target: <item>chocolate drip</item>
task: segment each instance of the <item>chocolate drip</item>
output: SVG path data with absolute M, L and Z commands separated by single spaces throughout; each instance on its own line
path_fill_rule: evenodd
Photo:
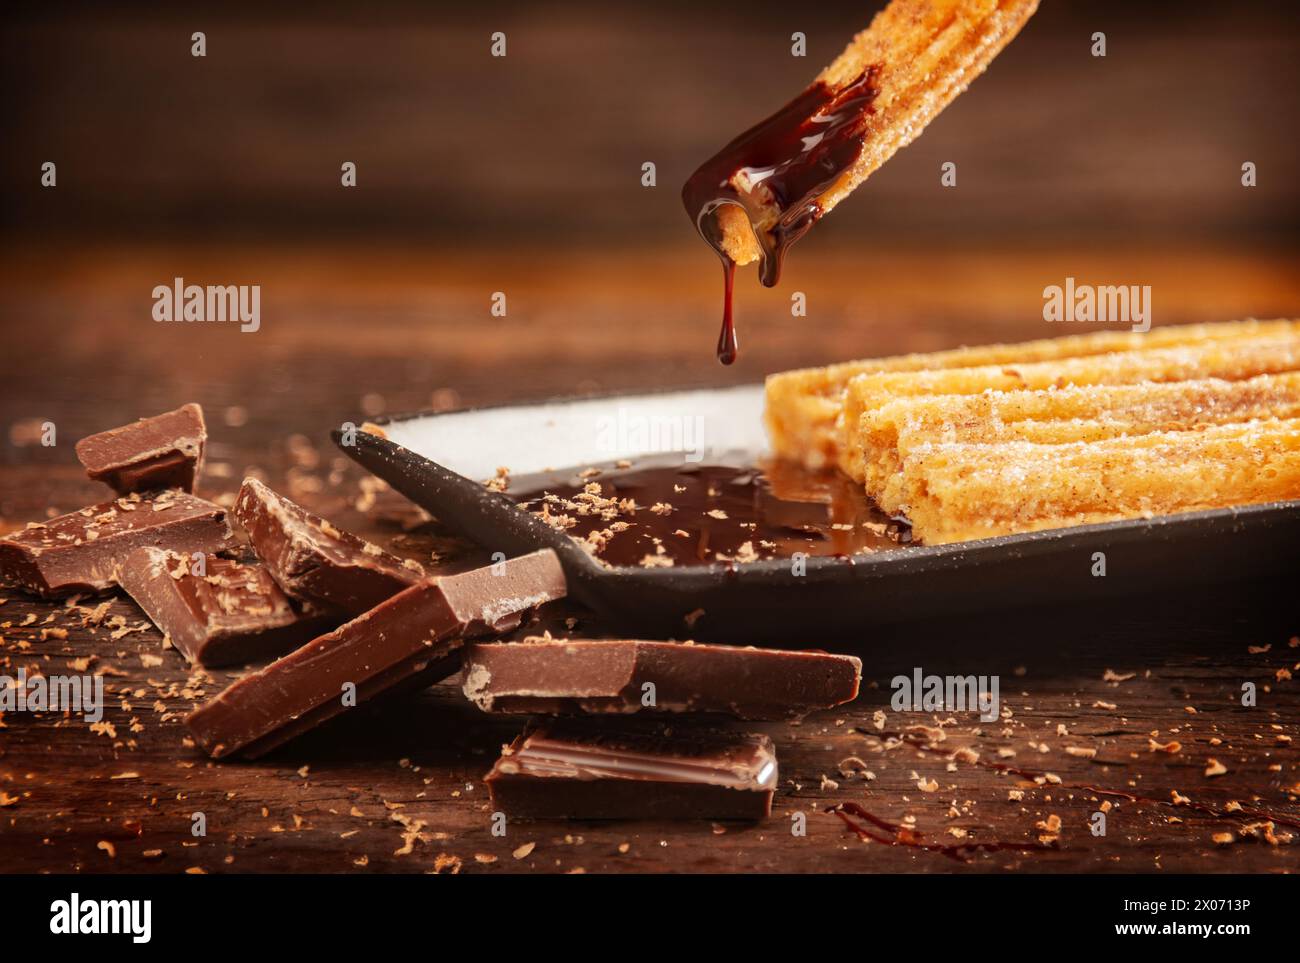
M 721 257 L 726 275 L 723 328 L 718 347 L 718 358 L 726 365 L 735 360 L 736 342 L 732 312 L 732 280 L 735 264 L 723 248 L 718 212 L 723 205 L 734 205 L 744 210 L 761 249 L 760 279 L 768 287 L 778 284 L 786 249 L 806 233 L 823 214 L 820 199 L 860 156 L 865 135 L 861 117 L 874 111 L 872 103 L 879 91 L 876 81 L 879 68 L 873 65 L 848 84 L 835 91 L 819 80 L 770 117 L 741 134 L 695 172 L 683 187 L 683 201 L 700 234 Z M 732 182 L 738 178 L 746 187 L 743 191 Z
M 717 357 L 722 364 L 727 365 L 733 364 L 738 355 L 738 344 L 733 315 L 733 291 L 736 264 L 730 258 L 723 256 L 724 283 L 724 310 L 722 324 L 717 347 Z

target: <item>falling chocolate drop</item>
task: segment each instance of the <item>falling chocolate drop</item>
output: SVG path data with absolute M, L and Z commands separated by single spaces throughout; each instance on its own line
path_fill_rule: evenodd
M 733 313 L 733 298 L 735 267 L 735 262 L 724 256 L 723 261 L 724 277 L 724 309 L 721 329 L 717 346 L 717 357 L 723 365 L 732 365 L 738 356 L 738 341 L 735 329 Z

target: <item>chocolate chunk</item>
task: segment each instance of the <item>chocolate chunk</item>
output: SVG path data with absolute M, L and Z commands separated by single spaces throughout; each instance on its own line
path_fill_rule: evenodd
M 210 502 L 174 489 L 147 496 L 133 494 L 39 523 L 29 523 L 26 529 L 0 540 L 0 575 L 9 576 L 33 592 L 47 596 L 104 591 L 116 584 L 116 568 L 133 550 L 146 546 L 169 548 L 188 555 L 193 552 L 216 553 L 233 547 L 233 536 L 227 524 L 225 510 Z
M 206 666 L 222 666 L 275 657 L 294 649 L 341 621 L 315 608 L 300 609 L 284 594 L 263 566 L 206 554 L 200 574 L 193 556 L 147 546 L 132 553 L 118 566 L 118 582 L 189 661 Z
M 424 577 L 424 569 L 414 560 L 403 560 L 309 512 L 275 492 L 256 479 L 246 478 L 240 490 L 234 512 L 258 555 L 280 587 L 289 595 L 354 615 L 370 609 Z
M 485 711 L 544 714 L 666 712 L 717 712 L 748 719 L 789 719 L 855 699 L 862 671 L 859 658 L 812 651 L 794 651 L 670 642 L 531 639 L 516 643 L 478 644 L 468 647 L 463 658 L 465 695 Z
M 759 820 L 769 816 L 778 774 L 775 750 L 769 737 L 684 726 L 633 726 L 633 720 L 596 724 L 593 719 L 546 720 L 529 728 L 507 748 L 486 778 L 493 808 L 514 819 L 670 819 L 685 818 Z
M 84 438 L 76 444 L 76 453 L 90 478 L 105 482 L 121 494 L 170 487 L 192 492 L 201 469 L 206 439 L 206 430 L 201 406 L 191 403 L 174 410 Z
M 383 693 L 436 683 L 459 669 L 459 649 L 465 637 L 486 636 L 514 629 L 525 611 L 565 595 L 566 587 L 560 563 L 552 551 L 544 550 L 495 565 L 441 578 L 421 580 L 360 616 L 235 683 L 192 712 L 186 723 L 200 746 L 216 759 L 236 753 L 256 758 L 352 707 L 367 704 Z

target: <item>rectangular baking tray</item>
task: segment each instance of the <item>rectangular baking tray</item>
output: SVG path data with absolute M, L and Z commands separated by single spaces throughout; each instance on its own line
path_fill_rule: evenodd
M 561 400 L 387 418 L 379 422 L 386 436 L 361 431 L 353 439 L 336 430 L 332 436 L 346 454 L 432 514 L 444 527 L 508 556 L 553 547 L 564 565 L 571 595 L 632 636 L 780 644 L 857 639 L 874 627 L 1033 605 L 1105 603 L 1135 596 L 1291 576 L 1300 571 L 1300 500 L 1089 525 L 933 547 L 909 546 L 846 558 L 810 557 L 801 575 L 786 560 L 663 568 L 602 566 L 570 538 L 482 484 L 504 465 L 516 476 L 641 456 L 647 452 L 617 449 L 618 435 L 607 430 L 614 420 L 703 418 L 704 433 L 694 446 L 705 464 L 742 451 L 758 458 L 769 451 L 762 425 L 763 386 L 735 387 Z M 1105 576 L 1094 576 L 1096 553 L 1105 553 Z

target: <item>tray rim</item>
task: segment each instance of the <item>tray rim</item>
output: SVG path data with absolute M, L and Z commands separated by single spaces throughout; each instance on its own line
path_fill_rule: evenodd
M 552 396 L 528 402 L 510 401 L 466 406 L 444 410 L 425 409 L 414 411 L 405 411 L 366 418 L 361 422 L 382 426 L 418 419 L 468 414 L 489 411 L 497 411 L 508 408 L 534 408 L 540 406 L 602 401 L 633 397 L 650 397 L 691 392 L 725 391 L 745 389 L 765 388 L 765 381 L 748 381 L 726 386 L 675 386 L 650 388 L 633 392 L 612 390 L 608 392 Z

